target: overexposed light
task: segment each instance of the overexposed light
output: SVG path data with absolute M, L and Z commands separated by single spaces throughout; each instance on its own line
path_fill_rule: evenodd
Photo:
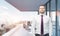
M 1 7 L 0 5 L 0 9 L 4 9 L 2 8 L 7 9 L 9 8 L 2 6 Z

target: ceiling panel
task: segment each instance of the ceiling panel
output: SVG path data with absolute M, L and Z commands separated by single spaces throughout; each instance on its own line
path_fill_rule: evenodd
M 21 11 L 34 11 L 38 10 L 38 8 L 41 4 L 45 4 L 48 0 L 6 0 L 6 1 Z

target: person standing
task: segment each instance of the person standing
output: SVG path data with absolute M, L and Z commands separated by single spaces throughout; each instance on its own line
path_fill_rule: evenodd
M 39 10 L 39 15 L 34 16 L 33 20 L 32 21 L 32 25 L 31 23 L 32 26 L 31 31 L 33 34 L 33 36 L 52 36 L 52 25 L 51 18 L 49 16 L 45 15 L 45 6 L 44 5 L 40 5 Z

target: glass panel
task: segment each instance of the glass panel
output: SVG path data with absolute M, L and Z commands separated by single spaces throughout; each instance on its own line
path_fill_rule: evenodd
M 60 36 L 60 27 L 59 29 L 60 25 L 60 4 L 59 6 L 60 1 L 59 3 L 60 0 L 51 0 L 50 2 L 46 3 L 46 10 L 48 10 L 51 18 L 52 18 L 53 28 L 52 36 Z

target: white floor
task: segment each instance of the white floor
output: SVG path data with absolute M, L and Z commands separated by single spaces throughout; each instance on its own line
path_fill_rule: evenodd
M 8 32 L 2 35 L 3 36 L 29 36 L 27 35 L 32 36 L 32 34 L 27 31 L 19 25 L 20 26 L 18 26 L 14 28 Z

